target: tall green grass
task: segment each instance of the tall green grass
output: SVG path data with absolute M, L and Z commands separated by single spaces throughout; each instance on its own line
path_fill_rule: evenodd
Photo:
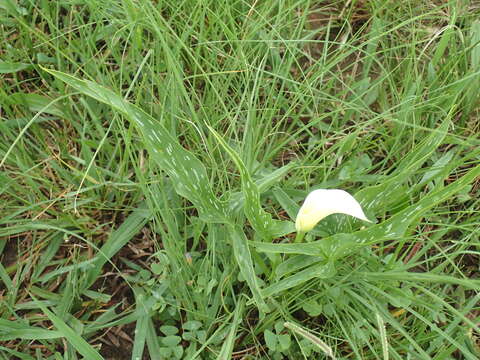
M 6 40 L 0 50 L 0 357 L 7 359 L 211 359 L 252 358 L 423 359 L 478 358 L 479 318 L 479 137 L 480 34 L 479 7 L 473 2 L 451 1 L 439 6 L 427 1 L 260 1 L 61 1 L 0 1 L 0 32 Z M 355 195 L 374 224 L 365 225 L 340 214 L 323 220 L 301 243 L 294 243 L 293 224 L 300 202 L 314 188 L 343 188 Z

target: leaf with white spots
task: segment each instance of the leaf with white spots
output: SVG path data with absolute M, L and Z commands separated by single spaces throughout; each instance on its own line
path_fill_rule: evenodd
M 367 187 L 355 193 L 355 197 L 366 211 L 368 217 L 369 211 L 387 207 L 401 200 L 401 194 L 406 195 L 416 190 L 417 186 L 407 188 L 405 184 L 418 169 L 420 169 L 424 164 L 434 153 L 443 142 L 448 133 L 448 129 L 451 124 L 451 120 L 447 119 L 436 129 L 433 129 L 430 135 L 414 148 L 410 150 L 397 166 L 395 172 L 390 175 L 388 179 L 377 185 Z
M 470 169 L 467 173 L 457 180 L 444 187 L 427 194 L 417 202 L 400 211 L 384 222 L 350 234 L 336 234 L 311 243 L 285 244 L 268 244 L 260 242 L 249 242 L 255 247 L 257 251 L 271 253 L 299 254 L 317 256 L 324 261 L 328 261 L 325 265 L 315 264 L 293 275 L 287 277 L 263 290 L 262 295 L 266 297 L 275 295 L 290 288 L 301 284 L 315 277 L 328 277 L 334 274 L 329 267 L 332 262 L 357 252 L 359 247 L 370 246 L 388 240 L 400 240 L 404 238 L 407 231 L 411 230 L 430 209 L 446 201 L 477 179 L 480 175 L 480 165 Z
M 142 135 L 148 150 L 154 160 L 172 179 L 177 193 L 192 202 L 199 212 L 201 219 L 212 222 L 224 222 L 226 218 L 226 212 L 224 204 L 215 197 L 207 177 L 206 169 L 199 159 L 180 145 L 177 139 L 173 137 L 165 127 L 151 116 L 136 106 L 130 103 L 114 92 L 92 81 L 82 80 L 58 71 L 43 69 L 82 93 L 110 106 L 121 113 L 128 119 L 135 123 Z

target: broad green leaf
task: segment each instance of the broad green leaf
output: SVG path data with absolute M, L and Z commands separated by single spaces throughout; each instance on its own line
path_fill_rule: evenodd
M 353 275 L 352 279 L 365 279 L 377 281 L 404 281 L 408 279 L 419 282 L 458 285 L 470 289 L 477 290 L 480 286 L 480 280 L 474 279 L 464 279 L 446 275 L 445 274 L 421 273 L 401 271 L 390 271 L 388 272 L 383 272 L 379 273 L 375 272 L 359 272 Z
M 199 330 L 202 326 L 202 322 L 195 320 L 185 322 L 182 326 L 182 328 L 185 330 L 191 331 L 195 331 Z
M 170 325 L 162 325 L 160 328 L 160 330 L 165 336 L 174 335 L 178 334 L 179 330 L 177 327 Z
M 170 335 L 162 338 L 162 342 L 165 346 L 170 347 L 174 347 L 180 343 L 182 339 L 180 338 L 182 337 L 174 335 Z
M 381 223 L 363 230 L 350 234 L 338 234 L 319 241 L 323 253 L 336 258 L 344 257 L 356 251 L 356 247 L 381 241 L 399 239 L 405 236 L 405 234 L 418 220 L 432 208 L 441 203 L 446 201 L 457 193 L 460 192 L 480 175 L 480 166 L 475 166 L 459 179 L 440 189 L 431 192 L 426 195 L 416 203 L 397 213 L 389 219 Z M 347 240 L 346 235 L 351 237 Z
M 70 75 L 55 70 L 43 69 L 82 93 L 110 106 L 121 113 L 128 119 L 135 123 L 142 134 L 148 151 L 159 167 L 163 170 L 172 178 L 175 189 L 177 193 L 192 202 L 199 212 L 201 218 L 210 222 L 226 222 L 225 206 L 215 197 L 207 177 L 206 169 L 199 159 L 180 145 L 177 139 L 173 137 L 167 129 L 159 122 L 139 108 L 112 91 L 92 81 L 78 79 Z
M 455 150 L 450 150 L 437 160 L 424 174 L 417 187 L 421 187 L 425 185 L 430 181 L 439 178 L 443 181 L 442 172 L 456 166 L 456 162 L 452 161 L 455 155 Z
M 309 243 L 287 243 L 279 244 L 255 242 L 250 242 L 258 251 L 275 253 L 300 254 L 323 257 L 325 256 L 338 258 L 343 257 L 355 251 L 356 248 L 365 244 L 371 244 L 386 240 L 398 239 L 404 236 L 406 232 L 416 220 L 433 207 L 447 200 L 467 186 L 480 175 L 480 166 L 473 168 L 458 180 L 441 189 L 428 193 L 416 203 L 397 213 L 387 220 L 381 223 L 353 233 L 348 234 L 342 233 L 333 235 L 320 240 Z
M 249 244 L 255 247 L 257 251 L 266 253 L 270 253 L 299 254 L 315 256 L 321 256 L 323 260 L 325 258 L 320 254 L 321 249 L 320 245 L 320 241 L 317 241 L 309 243 L 268 243 L 264 242 L 250 241 Z
M 234 256 L 243 277 L 247 283 L 252 293 L 254 301 L 260 310 L 268 312 L 268 307 L 263 299 L 255 272 L 247 238 L 243 232 L 239 227 L 232 225 L 227 226 L 228 231 L 232 240 Z
M 291 345 L 291 338 L 290 334 L 284 334 L 278 333 L 277 336 L 277 338 L 279 346 L 279 350 L 283 352 L 289 349 Z

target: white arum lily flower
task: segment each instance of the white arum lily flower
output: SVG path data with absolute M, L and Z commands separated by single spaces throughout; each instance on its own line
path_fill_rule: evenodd
M 340 213 L 349 215 L 365 221 L 372 222 L 367 219 L 359 203 L 355 200 L 353 196 L 343 190 L 337 189 L 318 189 L 309 193 L 298 213 L 295 224 L 297 232 L 302 233 L 308 232 L 314 228 L 316 224 L 324 218 L 332 214 Z

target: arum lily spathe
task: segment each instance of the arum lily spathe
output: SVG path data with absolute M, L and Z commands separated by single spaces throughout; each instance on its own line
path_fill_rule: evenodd
M 365 221 L 372 222 L 367 219 L 360 205 L 355 199 L 354 197 L 344 190 L 336 189 L 318 189 L 309 193 L 299 211 L 297 216 L 295 225 L 297 232 L 302 233 L 312 230 L 316 224 L 324 218 L 331 214 L 340 213 L 349 215 Z

